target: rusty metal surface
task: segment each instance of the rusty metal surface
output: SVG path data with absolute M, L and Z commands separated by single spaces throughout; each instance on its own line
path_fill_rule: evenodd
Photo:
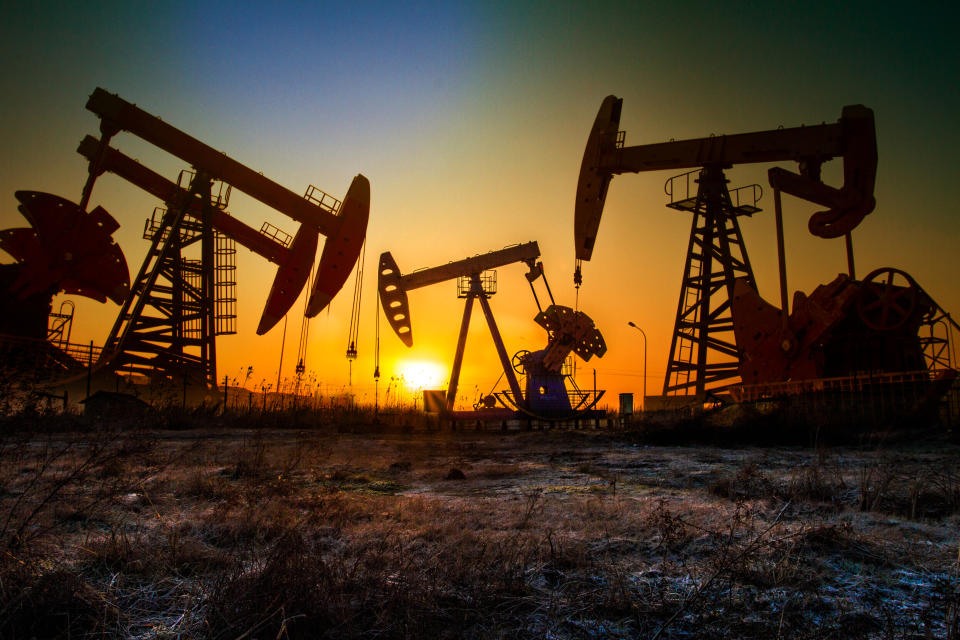
M 923 345 L 918 335 L 919 327 L 937 306 L 916 284 L 911 277 L 900 270 L 885 268 L 874 271 L 863 281 L 854 280 L 842 273 L 830 283 L 818 286 L 809 296 L 796 291 L 785 329 L 781 310 L 763 300 L 752 286 L 741 280 L 736 283 L 732 306 L 735 332 L 741 353 L 739 372 L 744 385 L 765 384 L 849 376 L 926 370 Z M 895 282 L 894 275 L 904 278 Z
M 12 255 L 23 267 L 11 290 L 21 299 L 40 293 L 53 294 L 60 292 L 82 295 L 104 302 L 108 298 L 120 304 L 129 292 L 129 273 L 123 252 L 110 236 L 120 225 L 103 208 L 98 207 L 89 213 L 82 212 L 76 204 L 53 194 L 30 191 L 19 191 L 15 194 L 20 204 L 19 210 L 32 225 L 32 229 L 22 228 L 0 231 L 0 247 Z
M 887 267 L 874 270 L 866 276 L 862 282 L 863 290 L 857 300 L 857 312 L 861 320 L 868 328 L 878 331 L 889 331 L 901 328 L 915 317 L 918 304 L 928 304 L 920 300 L 923 294 L 912 276 L 899 269 Z

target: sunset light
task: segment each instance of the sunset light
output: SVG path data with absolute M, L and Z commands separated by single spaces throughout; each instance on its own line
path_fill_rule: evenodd
M 0 27 L 0 151 L 0 639 L 149 636 L 188 638 L 636 638 L 960 638 L 960 208 L 952 185 L 960 142 L 956 9 L 952 3 L 684 2 L 51 2 L 6 4 Z
M 770 32 L 757 46 L 763 55 L 743 58 L 710 41 L 717 69 L 748 69 L 752 85 L 765 86 L 767 99 L 746 104 L 718 73 L 704 72 L 700 55 L 682 46 L 686 33 L 661 5 L 615 3 L 600 11 L 574 6 L 562 13 L 520 5 L 500 11 L 484 4 L 453 5 L 424 17 L 415 10 L 372 5 L 278 11 L 246 9 L 227 12 L 220 42 L 166 11 L 148 19 L 131 7 L 109 11 L 124 29 L 104 29 L 101 48 L 47 47 L 32 35 L 40 25 L 55 31 L 47 41 L 61 44 L 71 25 L 83 23 L 83 9 L 61 10 L 54 26 L 42 10 L 21 8 L 5 26 L 12 67 L 3 79 L 5 94 L 23 98 L 5 105 L 6 145 L 16 161 L 0 178 L 0 230 L 25 226 L 14 193 L 32 188 L 78 202 L 88 174 L 88 158 L 76 152 L 78 142 L 99 129 L 98 115 L 84 106 L 98 85 L 234 160 L 298 197 L 314 187 L 333 202 L 344 199 L 358 174 L 369 179 L 369 223 L 366 230 L 366 276 L 358 286 L 356 314 L 350 300 L 356 271 L 307 330 L 301 319 L 308 294 L 263 311 L 287 251 L 277 239 L 262 240 L 261 228 L 276 229 L 278 239 L 297 233 L 302 222 L 246 193 L 235 178 L 227 212 L 238 242 L 234 262 L 217 271 L 236 283 L 229 330 L 217 336 L 215 378 L 250 366 L 269 381 L 294 379 L 300 362 L 326 387 L 348 386 L 373 398 L 375 359 L 414 388 L 447 385 L 463 310 L 452 282 L 410 291 L 408 316 L 415 352 L 392 332 L 386 315 L 377 310 L 377 255 L 391 251 L 402 275 L 535 240 L 556 303 L 588 314 L 610 350 L 588 364 L 606 395 L 598 407 L 614 408 L 619 393 L 660 394 L 678 356 L 670 352 L 693 215 L 666 207 L 665 181 L 690 169 L 647 171 L 612 179 L 600 228 L 591 231 L 591 258 L 582 265 L 583 285 L 574 288 L 575 200 L 580 167 L 592 123 L 607 95 L 624 101 L 617 130 L 627 131 L 626 147 L 728 134 L 753 133 L 822 122 L 836 124 L 845 105 L 863 104 L 876 112 L 881 173 L 872 196 L 878 206 L 852 233 L 858 276 L 886 266 L 903 269 L 946 310 L 960 308 L 960 296 L 950 274 L 956 274 L 954 206 L 933 179 L 955 150 L 956 127 L 937 127 L 956 102 L 931 100 L 920 118 L 910 96 L 939 84 L 934 61 L 951 60 L 950 38 L 926 39 L 923 47 L 897 46 L 895 64 L 879 43 L 898 41 L 903 16 L 870 12 L 870 26 L 858 19 L 838 24 L 819 11 L 787 10 L 779 24 L 818 33 L 825 23 L 876 43 L 869 54 L 859 39 L 832 38 L 811 62 L 808 47 Z M 814 237 L 806 227 L 814 206 L 790 195 L 783 203 L 786 293 L 809 292 L 849 270 L 845 240 Z M 773 163 L 739 164 L 727 171 L 731 189 L 755 183 L 765 188 L 756 213 L 738 222 L 761 299 L 779 301 L 779 270 L 773 197 L 767 174 Z M 111 235 L 134 279 L 149 253 L 143 225 L 162 201 L 110 170 L 98 177 L 87 208 L 103 207 L 120 225 Z M 545 347 L 522 263 L 498 267 L 498 292 L 489 300 L 508 355 Z M 101 349 L 121 313 L 119 303 L 57 293 L 51 308 L 74 303 L 69 342 Z M 491 388 L 503 369 L 478 306 L 468 335 L 460 386 Z M 172 183 L 184 167 L 194 165 L 125 130 L 112 138 L 110 147 Z M 198 43 L 190 55 L 158 48 L 153 38 L 166 28 L 176 40 Z M 842 186 L 843 159 L 822 163 L 824 184 Z M 742 26 L 735 12 L 715 14 L 710 21 L 736 35 Z M 899 140 L 923 141 L 909 161 L 892 145 Z M 801 92 L 789 81 L 797 60 L 804 60 Z M 380 314 L 382 341 L 374 346 L 374 312 Z M 357 356 L 349 367 L 342 353 L 351 341 Z M 649 344 L 625 323 L 629 319 L 644 328 Z M 873 59 L 884 61 L 873 75 L 861 72 Z M 329 238 L 321 232 L 315 253 L 318 260 Z M 918 208 L 907 193 L 931 199 Z M 676 82 L 676 69 L 687 70 L 689 81 Z M 917 210 L 909 225 L 899 215 Z
M 434 389 L 443 387 L 447 384 L 448 371 L 444 366 L 436 362 L 425 360 L 411 360 L 398 362 L 398 370 L 408 390 L 415 391 L 425 389 Z

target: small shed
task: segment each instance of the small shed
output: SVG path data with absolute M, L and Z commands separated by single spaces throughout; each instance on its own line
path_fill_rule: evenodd
M 84 405 L 83 415 L 97 419 L 139 419 L 154 415 L 156 411 L 151 405 L 132 394 L 99 390 L 92 394 L 80 403 Z

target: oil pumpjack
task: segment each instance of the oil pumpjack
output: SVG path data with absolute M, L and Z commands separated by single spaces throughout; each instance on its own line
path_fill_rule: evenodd
M 625 133 L 618 131 L 623 99 L 608 95 L 601 104 L 588 139 L 578 181 L 575 212 L 576 283 L 581 280 L 580 261 L 591 258 L 610 181 L 620 173 L 691 168 L 695 170 L 668 179 L 665 189 L 671 197 L 670 208 L 694 213 L 663 391 L 663 395 L 692 395 L 702 402 L 708 388 L 720 391 L 738 377 L 739 353 L 734 337 L 731 310 L 735 281 L 741 277 L 749 287 L 757 288 L 737 218 L 758 213 L 759 185 L 728 191 L 724 170 L 738 164 L 790 160 L 800 163 L 800 174 L 783 171 L 782 189 L 831 208 L 811 216 L 809 227 L 814 234 L 827 238 L 846 236 L 851 272 L 853 268 L 850 232 L 874 207 L 873 190 L 877 159 L 872 110 L 858 105 L 845 108 L 838 123 L 625 147 Z M 822 163 L 834 157 L 843 157 L 845 184 L 838 190 L 819 181 Z
M 731 392 L 738 399 L 757 399 L 774 394 L 824 388 L 824 379 L 835 381 L 837 389 L 862 388 L 865 381 L 908 378 L 918 382 L 917 403 L 939 397 L 957 374 L 950 358 L 950 335 L 960 327 L 906 272 L 887 267 L 874 270 L 862 281 L 856 280 L 851 231 L 873 210 L 877 155 L 873 111 L 861 105 L 846 106 L 836 123 L 625 147 L 625 133 L 618 130 L 623 100 L 610 95 L 603 100 L 587 141 L 578 183 L 575 210 L 576 285 L 582 281 L 581 261 L 591 258 L 610 180 L 621 173 L 697 167 L 692 171 L 669 178 L 664 186 L 672 209 L 694 213 L 662 395 L 684 395 L 690 404 L 702 404 L 708 394 Z M 845 238 L 848 272 L 807 296 L 797 291 L 792 312 L 788 308 L 781 191 L 827 208 L 812 215 L 807 228 L 820 238 Z M 760 299 L 737 219 L 759 212 L 760 185 L 728 190 L 724 171 L 737 164 L 797 161 L 799 173 L 776 167 L 767 170 L 774 197 L 781 303 L 779 309 Z M 842 157 L 844 184 L 838 188 L 824 184 L 819 177 L 824 162 Z
M 587 314 L 555 303 L 544 274 L 537 242 L 528 242 L 438 266 L 402 274 L 390 251 L 380 255 L 378 289 L 382 307 L 389 324 L 407 347 L 412 346 L 413 340 L 408 291 L 456 279 L 459 298 L 466 300 L 445 403 L 445 414 L 450 417 L 476 417 L 500 404 L 502 408 L 531 418 L 559 421 L 575 418 L 590 412 L 602 396 L 604 391 L 580 391 L 564 364 L 572 351 L 586 362 L 594 356 L 602 357 L 607 350 L 602 335 Z M 496 291 L 496 268 L 522 262 L 528 269 L 526 276 L 538 309 L 535 321 L 548 332 L 547 347 L 536 351 L 521 350 L 509 357 L 488 300 Z M 486 396 L 476 408 L 479 412 L 457 413 L 454 409 L 468 331 L 474 300 L 478 301 L 486 319 L 509 389 Z M 551 304 L 544 309 L 533 285 L 537 280 L 542 280 Z M 521 389 L 517 373 L 526 375 L 525 388 Z
M 86 137 L 77 149 L 88 161 L 89 173 L 78 205 L 52 195 L 18 192 L 22 212 L 32 223 L 46 256 L 24 230 L 0 231 L 0 246 L 16 258 L 19 276 L 3 295 L 21 300 L 32 295 L 46 296 L 47 302 L 58 291 L 75 292 L 120 303 L 121 310 L 98 359 L 97 368 L 160 380 L 173 380 L 210 387 L 217 386 L 215 336 L 235 332 L 234 255 L 236 242 L 279 266 L 256 332 L 264 335 L 287 313 L 304 288 L 313 264 L 320 234 L 327 236 L 306 307 L 306 316 L 316 316 L 342 287 L 360 254 L 368 220 L 370 196 L 369 181 L 357 174 L 342 201 L 312 186 L 301 197 L 119 97 L 97 87 L 85 106 L 100 118 L 101 138 Z M 152 243 L 131 288 L 123 254 L 108 236 L 119 226 L 100 206 L 86 214 L 95 181 L 105 172 L 115 173 L 164 202 L 145 223 L 144 237 Z M 124 130 L 192 165 L 175 184 L 109 146 L 112 137 Z M 267 223 L 257 232 L 225 211 L 233 187 L 300 223 L 297 233 L 290 237 Z M 51 226 L 90 230 L 79 234 L 60 233 L 55 243 L 49 240 Z M 199 244 L 200 258 L 186 256 L 185 249 Z M 68 268 L 81 260 L 83 269 Z M 38 328 L 17 332 L 39 334 Z M 34 324 L 39 325 L 41 313 L 37 311 Z M 77 366 L 64 366 L 67 373 Z

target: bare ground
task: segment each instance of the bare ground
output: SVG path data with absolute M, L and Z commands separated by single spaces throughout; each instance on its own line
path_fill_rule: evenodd
M 745 448 L 645 446 L 637 435 L 593 431 L 349 433 L 326 430 L 220 429 L 40 435 L 8 432 L 0 444 L 0 637 L 272 638 L 357 637 L 718 638 L 960 638 L 960 447 L 940 441 L 881 448 Z

